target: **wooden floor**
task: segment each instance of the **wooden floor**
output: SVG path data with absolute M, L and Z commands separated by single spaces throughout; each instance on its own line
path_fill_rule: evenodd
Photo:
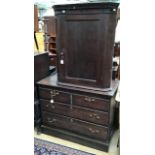
M 60 144 L 66 146 L 76 149 L 90 153 L 92 153 L 98 155 L 119 155 L 119 149 L 117 148 L 117 144 L 119 135 L 119 131 L 117 129 L 114 134 L 111 141 L 109 151 L 108 153 L 104 152 L 88 147 L 75 143 L 65 140 L 51 136 L 43 134 L 39 134 L 39 136 L 35 131 L 34 133 L 34 137 L 49 141 L 53 142 L 54 143 Z

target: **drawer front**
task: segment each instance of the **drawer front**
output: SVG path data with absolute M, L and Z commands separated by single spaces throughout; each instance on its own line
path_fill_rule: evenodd
M 46 111 L 59 114 L 69 116 L 71 116 L 71 112 L 72 108 L 71 110 L 70 105 L 66 104 L 62 104 L 54 102 L 55 103 L 52 103 L 46 100 L 40 100 L 41 108 L 42 111 Z
M 42 109 L 42 110 L 49 111 L 53 113 L 57 113 L 58 114 L 72 117 L 87 121 L 98 124 L 104 125 L 108 125 L 109 121 L 108 113 L 106 112 L 96 111 L 89 109 L 84 108 L 77 106 L 73 106 L 65 104 L 59 103 L 50 103 L 49 101 L 45 100 L 40 100 L 41 105 Z
M 93 98 L 88 96 L 77 95 L 73 95 L 72 97 L 73 99 L 73 104 L 86 107 L 96 109 L 98 110 L 109 111 L 109 105 L 110 101 L 108 100 L 101 99 L 97 98 Z
M 55 114 L 51 114 L 47 112 L 43 112 L 42 118 L 43 124 L 49 126 L 54 127 L 52 126 L 56 127 L 72 131 L 73 132 L 78 133 L 99 139 L 104 140 L 106 140 L 108 136 L 108 128 L 100 125 L 95 125 L 91 123 L 85 122 L 77 119 L 73 119 L 73 118 L 60 115 Z
M 41 100 L 42 99 L 46 99 L 53 100 L 53 102 L 56 101 L 54 102 L 59 102 L 63 103 L 70 104 L 70 94 L 63 92 L 52 89 L 39 88 L 39 92 Z

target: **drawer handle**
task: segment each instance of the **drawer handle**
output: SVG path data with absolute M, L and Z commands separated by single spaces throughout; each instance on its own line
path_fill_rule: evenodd
M 100 116 L 96 114 L 94 114 L 94 116 L 96 119 L 100 119 Z
M 89 117 L 93 118 L 94 117 L 96 119 L 101 119 L 99 118 L 101 117 L 96 114 L 90 114 Z
M 87 97 L 86 96 L 84 100 L 90 102 L 92 102 L 96 100 L 93 98 Z
M 60 94 L 59 93 L 59 92 L 55 90 L 51 90 L 53 91 L 50 91 L 51 96 L 54 97 Z
M 100 116 L 96 116 L 97 119 L 100 119 Z
M 99 130 L 94 130 L 91 128 L 89 128 L 89 131 L 92 133 L 99 133 Z
M 51 121 L 51 118 L 48 118 L 48 122 L 51 123 L 56 122 L 56 119 L 53 118 Z

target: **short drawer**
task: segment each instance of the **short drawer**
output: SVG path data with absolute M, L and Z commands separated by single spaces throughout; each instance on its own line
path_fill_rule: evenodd
M 69 94 L 65 92 L 58 91 L 53 89 L 39 88 L 39 94 L 41 99 L 44 99 L 53 100 L 53 102 L 56 101 L 54 102 L 59 102 L 63 103 L 70 104 L 70 94 Z
M 95 110 L 91 110 L 91 109 L 84 108 L 77 106 L 73 106 L 65 104 L 59 103 L 50 103 L 50 101 L 44 100 L 40 100 L 42 110 L 49 111 L 53 113 L 57 113 L 58 114 L 72 117 L 83 120 L 98 124 L 104 125 L 108 125 L 109 121 L 108 112 L 103 112 Z
M 100 125 L 96 125 L 92 123 L 90 123 L 76 119 L 69 117 L 64 116 L 55 114 L 51 114 L 47 112 L 43 112 L 42 117 L 43 125 L 54 127 L 56 127 L 67 130 L 71 131 L 75 133 L 78 133 L 89 136 L 90 137 L 99 139 L 104 140 L 106 140 L 108 137 L 108 128 Z
M 105 99 L 94 98 L 89 96 L 75 95 L 72 96 L 73 102 L 73 104 L 86 107 L 96 109 L 98 110 L 109 111 L 109 105 L 110 101 Z

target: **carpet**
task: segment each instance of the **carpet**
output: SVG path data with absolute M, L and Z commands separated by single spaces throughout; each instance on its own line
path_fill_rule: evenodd
M 40 139 L 34 138 L 34 155 L 95 155 L 90 153 L 89 153 L 75 149 L 61 145 L 57 144 L 47 141 Z

